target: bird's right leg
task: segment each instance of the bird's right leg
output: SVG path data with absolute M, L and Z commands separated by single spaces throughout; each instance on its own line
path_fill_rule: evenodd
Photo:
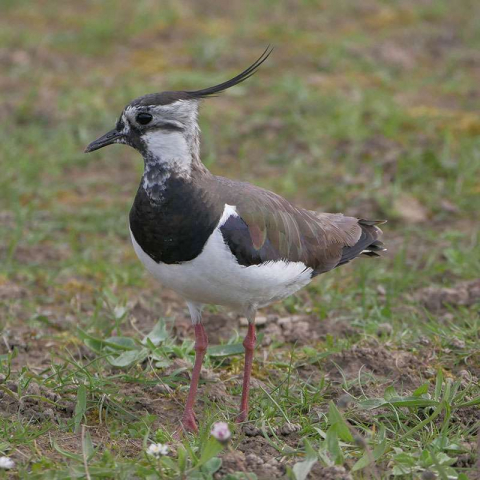
M 243 343 L 245 351 L 245 358 L 243 382 L 240 410 L 236 420 L 239 423 L 246 421 L 248 417 L 248 409 L 250 386 L 250 382 L 254 353 L 254 349 L 256 344 L 255 323 L 256 308 L 250 307 L 247 311 L 248 327 L 248 331 Z
M 190 386 L 189 393 L 187 399 L 183 416 L 181 422 L 183 427 L 188 431 L 197 432 L 198 430 L 193 409 L 199 382 L 201 369 L 203 361 L 208 344 L 208 338 L 201 320 L 201 315 L 202 305 L 187 302 L 195 332 L 195 361 Z

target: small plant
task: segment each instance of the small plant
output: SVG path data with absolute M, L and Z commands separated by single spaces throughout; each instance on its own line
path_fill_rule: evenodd
M 220 442 L 224 444 L 228 442 L 231 436 L 231 433 L 228 424 L 225 422 L 218 422 L 213 425 L 211 432 L 211 435 Z
M 153 443 L 151 444 L 150 444 L 146 451 L 147 454 L 153 456 L 157 458 L 159 458 L 163 456 L 168 455 L 169 451 L 169 447 L 166 445 L 159 443 Z
M 419 386 L 410 397 L 399 396 L 391 386 L 386 389 L 383 398 L 370 398 L 354 402 L 353 408 L 372 410 L 385 407 L 393 413 L 392 419 L 400 420 L 421 414 L 424 418 L 399 435 L 387 436 L 387 428 L 381 424 L 377 432 L 367 431 L 362 427 L 362 433 L 353 424 L 346 420 L 346 415 L 331 401 L 327 418 L 327 430 L 316 428 L 322 440 L 316 449 L 305 439 L 305 459 L 295 464 L 292 469 L 288 469 L 291 480 L 304 480 L 315 464 L 319 462 L 328 467 L 343 465 L 347 459 L 357 459 L 351 468 L 352 473 L 364 470 L 373 478 L 379 478 L 375 464 L 382 460 L 388 459 L 391 475 L 396 476 L 409 475 L 432 472 L 440 478 L 461 480 L 467 478 L 452 467 L 457 461 L 455 454 L 465 452 L 465 449 L 449 441 L 441 432 L 447 432 L 453 410 L 480 404 L 480 396 L 465 402 L 465 392 L 460 389 L 460 381 L 453 383 L 438 371 L 433 392 L 429 394 L 429 382 Z M 440 435 L 430 442 L 428 448 L 422 448 L 422 437 L 436 430 L 436 420 L 442 414 L 443 418 Z M 339 403 L 349 405 L 341 398 Z
M 10 470 L 14 468 L 15 466 L 15 462 L 10 458 L 5 456 L 1 456 L 0 459 L 0 470 Z
M 184 478 L 190 480 L 209 480 L 213 479 L 213 474 L 220 469 L 222 462 L 218 456 L 226 446 L 231 435 L 228 425 L 224 422 L 218 422 L 213 425 L 209 435 L 204 433 L 198 441 L 193 443 L 186 439 L 176 448 L 176 458 L 167 455 L 169 451 L 168 447 L 163 444 L 152 444 L 146 449 L 147 456 L 156 460 L 150 463 L 157 473 L 163 478 Z

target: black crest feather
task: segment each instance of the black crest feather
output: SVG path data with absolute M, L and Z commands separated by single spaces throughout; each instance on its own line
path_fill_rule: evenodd
M 254 63 L 241 73 L 233 78 L 227 81 L 217 85 L 196 91 L 167 91 L 159 93 L 148 94 L 140 97 L 132 101 L 129 106 L 142 106 L 167 105 L 180 100 L 186 100 L 208 98 L 224 91 L 229 88 L 234 86 L 244 81 L 254 74 L 260 66 L 269 56 L 272 52 L 274 48 L 269 45 L 258 59 Z
M 224 91 L 246 80 L 255 73 L 262 63 L 264 63 L 273 51 L 273 47 L 269 45 L 258 59 L 254 63 L 241 73 L 229 80 L 214 86 L 195 91 L 190 91 L 184 92 L 192 98 L 206 98 Z

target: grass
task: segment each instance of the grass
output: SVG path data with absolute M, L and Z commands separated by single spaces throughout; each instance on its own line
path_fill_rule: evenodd
M 112 2 L 4 2 L 0 30 L 2 75 L 0 213 L 0 453 L 16 460 L 15 470 L 0 472 L 8 478 L 292 478 L 458 478 L 476 478 L 478 454 L 480 350 L 478 304 L 480 177 L 480 99 L 478 83 L 478 7 L 474 1 L 460 0 L 453 10 L 448 2 L 369 2 L 298 2 L 294 8 L 287 2 L 251 2 L 221 6 L 208 2 Z M 389 251 L 381 261 L 362 260 L 321 277 L 300 294 L 270 308 L 260 330 L 248 427 L 234 426 L 231 443 L 223 447 L 208 435 L 213 422 L 234 419 L 240 394 L 242 327 L 237 318 L 211 307 L 204 321 L 213 340 L 206 359 L 198 409 L 200 433 L 178 442 L 172 438 L 188 389 L 188 377 L 194 355 L 186 308 L 180 298 L 152 283 L 133 253 L 128 237 L 127 216 L 142 169 L 137 154 L 119 146 L 84 156 L 84 145 L 111 128 L 126 102 L 147 92 L 178 88 L 199 88 L 227 78 L 253 61 L 269 42 L 277 49 L 258 74 L 243 85 L 202 105 L 203 159 L 212 172 L 272 189 L 305 207 L 389 220 L 383 231 Z M 151 442 L 168 443 L 171 454 L 156 461 L 144 453 Z

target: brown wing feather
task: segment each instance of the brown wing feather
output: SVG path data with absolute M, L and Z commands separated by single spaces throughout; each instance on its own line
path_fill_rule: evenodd
M 228 224 L 222 232 L 233 253 L 242 258 L 242 264 L 247 265 L 282 259 L 294 262 L 300 261 L 314 270 L 315 274 L 323 273 L 360 255 L 366 246 L 378 238 L 381 232 L 375 225 L 360 224 L 358 219 L 340 214 L 320 213 L 297 208 L 281 197 L 273 193 L 246 183 L 236 182 L 216 176 L 218 195 L 223 202 L 235 206 L 240 219 Z M 249 233 L 240 234 L 242 229 Z

